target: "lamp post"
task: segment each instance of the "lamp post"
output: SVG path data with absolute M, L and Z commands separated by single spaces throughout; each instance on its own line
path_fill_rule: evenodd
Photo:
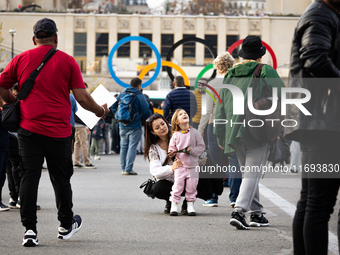
M 12 43 L 11 56 L 13 60 L 14 54 L 14 35 L 16 35 L 16 30 L 12 28 L 9 30 L 9 32 L 12 36 Z

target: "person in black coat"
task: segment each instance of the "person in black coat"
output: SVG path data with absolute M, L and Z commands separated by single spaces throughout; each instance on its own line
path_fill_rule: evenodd
M 300 142 L 302 153 L 302 166 L 298 167 L 302 174 L 302 187 L 293 222 L 293 236 L 294 254 L 328 254 L 328 223 L 335 204 L 340 184 L 340 173 L 333 170 L 340 166 L 340 80 L 340 42 L 339 38 L 340 24 L 340 0 L 317 0 L 310 5 L 302 15 L 297 24 L 295 31 L 292 45 L 288 87 L 294 88 L 305 89 L 305 93 L 288 93 L 288 99 L 303 99 L 307 102 L 303 103 L 304 111 L 292 104 L 287 105 L 287 112 L 286 119 L 293 119 L 291 124 L 287 120 L 285 131 L 286 138 Z M 322 171 L 311 173 L 311 168 L 318 170 L 318 166 L 322 166 Z M 310 93 L 311 98 L 305 97 Z M 338 234 L 340 229 L 338 220 Z

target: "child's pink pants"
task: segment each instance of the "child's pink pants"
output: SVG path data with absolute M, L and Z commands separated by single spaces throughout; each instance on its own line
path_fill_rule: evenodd
M 190 168 L 186 168 L 182 166 L 180 167 L 174 171 L 174 185 L 173 183 L 171 194 L 170 201 L 174 202 L 179 203 L 181 199 L 181 195 L 185 186 L 185 197 L 188 202 L 193 202 L 196 200 L 197 190 L 198 178 L 191 178 L 190 175 Z

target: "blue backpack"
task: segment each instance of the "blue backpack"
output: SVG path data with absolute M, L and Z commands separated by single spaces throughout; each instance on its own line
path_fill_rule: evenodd
M 115 114 L 115 119 L 122 123 L 125 127 L 131 124 L 137 116 L 138 112 L 134 113 L 132 112 L 133 104 L 138 94 L 141 94 L 141 92 L 137 92 L 135 93 L 128 91 L 122 93 L 118 104 L 118 108 Z

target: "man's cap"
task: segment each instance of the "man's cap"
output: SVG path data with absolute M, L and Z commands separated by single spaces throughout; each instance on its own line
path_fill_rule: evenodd
M 252 35 L 253 36 L 247 36 L 242 43 L 242 47 L 238 54 L 241 57 L 245 59 L 257 59 L 261 57 L 266 53 L 266 49 L 262 44 L 260 37 Z
M 58 30 L 57 29 L 55 22 L 53 20 L 46 18 L 40 20 L 34 25 L 33 30 L 35 39 L 36 38 L 47 38 L 52 36 L 56 34 Z M 41 35 L 41 33 L 38 37 L 39 32 L 44 32 L 47 34 L 45 35 Z

